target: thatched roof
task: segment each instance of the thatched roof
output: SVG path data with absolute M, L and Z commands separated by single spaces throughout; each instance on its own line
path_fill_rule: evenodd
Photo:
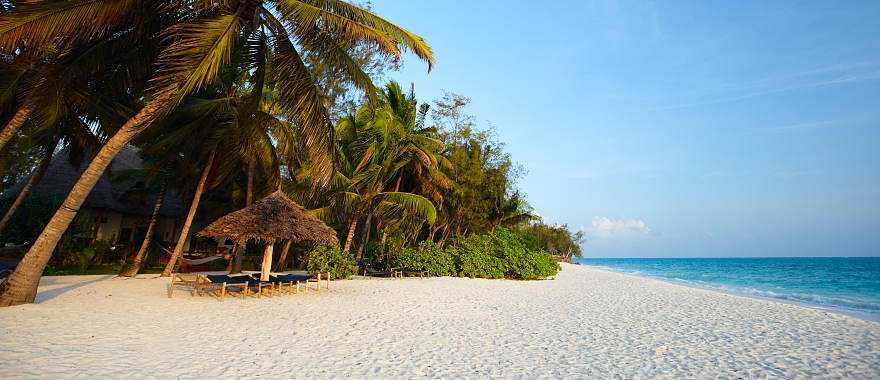
M 125 146 L 113 160 L 108 169 L 100 178 L 84 202 L 83 208 L 115 210 L 120 213 L 149 216 L 159 191 L 144 192 L 143 187 L 143 179 L 136 176 L 122 176 L 125 178 L 115 178 L 114 174 L 142 169 L 144 165 L 137 148 Z M 74 166 L 69 149 L 65 148 L 54 155 L 43 178 L 32 190 L 32 194 L 64 199 L 87 167 L 90 160 L 86 159 L 78 166 Z M 182 201 L 176 192 L 169 190 L 160 210 L 160 215 L 171 217 L 179 215 L 182 207 Z M 27 176 L 0 195 L 0 200 L 14 199 L 19 193 L 30 176 Z
M 228 214 L 215 221 L 199 232 L 199 236 L 210 237 L 218 240 L 225 239 L 241 242 L 252 239 L 268 242 L 279 240 L 308 241 L 334 245 L 338 244 L 336 232 L 280 191 L 279 190 L 243 209 Z

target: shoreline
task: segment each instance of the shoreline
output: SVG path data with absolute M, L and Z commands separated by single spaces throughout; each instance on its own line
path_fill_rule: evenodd
M 682 286 L 689 288 L 715 292 L 728 295 L 760 300 L 770 301 L 788 305 L 792 305 L 820 311 L 830 312 L 864 321 L 876 323 L 880 324 L 880 315 L 819 305 L 801 301 L 777 298 L 724 289 L 710 285 L 712 284 L 702 285 L 697 283 L 680 280 L 669 279 L 645 274 L 628 272 L 609 267 L 578 263 L 570 263 L 573 265 L 585 266 L 598 271 L 602 271 L 645 279 L 660 281 L 668 284 Z
M 0 309 L 0 378 L 36 378 L 80 376 L 103 378 L 157 377 L 376 378 L 448 377 L 461 378 L 572 378 L 595 377 L 651 378 L 655 377 L 692 378 L 738 377 L 743 378 L 880 378 L 880 324 L 820 310 L 691 287 L 579 265 L 562 264 L 563 269 L 554 280 L 528 281 L 453 278 L 359 279 L 334 281 L 328 291 L 260 298 L 218 300 L 179 293 L 169 299 L 165 290 L 169 280 L 150 275 L 127 279 L 99 276 L 43 277 L 36 303 Z

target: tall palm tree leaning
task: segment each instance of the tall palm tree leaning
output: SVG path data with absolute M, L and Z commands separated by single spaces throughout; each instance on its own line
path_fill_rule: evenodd
M 95 184 L 112 160 L 125 145 L 152 123 L 174 108 L 187 95 L 212 83 L 224 66 L 231 62 L 238 43 L 257 30 L 265 30 L 273 36 L 272 62 L 274 81 L 285 116 L 302 130 L 303 143 L 319 179 L 326 181 L 333 172 L 333 131 L 320 93 L 302 59 L 301 51 L 312 51 L 345 70 L 354 85 L 369 92 L 373 90 L 371 80 L 345 51 L 345 47 L 358 42 L 368 42 L 385 53 L 399 57 L 401 50 L 410 50 L 430 65 L 433 61 L 432 51 L 422 38 L 361 8 L 339 0 L 297 0 L 204 2 L 117 0 L 73 0 L 64 2 L 48 1 L 28 2 L 0 16 L 0 51 L 11 52 L 28 47 L 116 38 L 118 30 L 153 18 L 176 19 L 158 30 L 147 28 L 128 28 L 155 33 L 143 39 L 161 42 L 150 87 L 141 95 L 145 105 L 121 126 L 96 155 L 11 276 L 0 287 L 0 307 L 34 302 L 40 276 L 57 244 Z

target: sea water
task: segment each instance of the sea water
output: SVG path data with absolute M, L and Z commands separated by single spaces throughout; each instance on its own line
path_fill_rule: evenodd
M 841 312 L 880 322 L 880 257 L 860 257 L 842 258 L 667 258 L 645 259 L 640 258 L 618 259 L 596 259 L 592 258 L 578 259 L 579 263 L 600 267 L 617 271 L 744 295 L 776 299 Z

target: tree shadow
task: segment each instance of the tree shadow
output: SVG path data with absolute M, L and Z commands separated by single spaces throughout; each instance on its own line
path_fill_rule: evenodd
M 55 298 L 65 293 L 90 284 L 109 279 L 114 278 L 116 275 L 105 275 L 88 281 L 72 283 L 72 284 L 49 290 L 43 291 L 39 291 L 34 302 L 39 304 Z

